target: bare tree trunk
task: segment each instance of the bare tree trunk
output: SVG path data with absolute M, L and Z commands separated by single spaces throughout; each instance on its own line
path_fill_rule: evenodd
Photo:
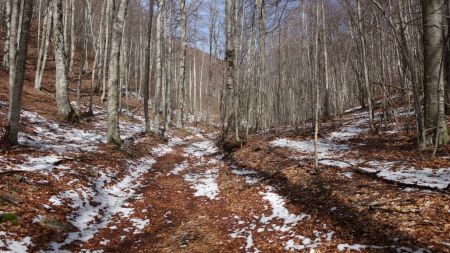
M 41 89 L 41 85 L 47 59 L 48 53 L 48 48 L 50 40 L 52 28 L 52 17 L 53 13 L 52 9 L 54 9 L 50 6 L 49 5 L 46 9 L 46 14 L 43 27 L 43 38 L 44 42 L 42 43 L 41 44 L 41 48 L 39 49 L 38 58 L 38 62 L 36 67 L 35 82 L 34 88 L 39 91 Z
M 443 72 L 444 64 L 444 54 L 443 17 L 445 5 L 445 0 L 422 0 L 423 17 L 424 61 L 424 97 L 425 127 L 426 129 L 425 134 L 426 144 L 446 145 L 449 140 L 447 126 L 447 122 L 444 117 L 444 77 Z
M 194 52 L 193 75 L 193 101 L 192 112 L 194 119 L 194 123 L 196 123 L 197 119 L 197 78 L 196 60 L 196 55 Z
M 230 125 L 232 121 L 233 111 L 233 99 L 235 83 L 234 77 L 235 65 L 235 48 L 233 36 L 233 21 L 236 22 L 233 17 L 233 10 L 234 0 L 226 0 L 225 5 L 225 13 L 226 25 L 225 23 L 226 33 L 225 60 L 226 71 L 225 72 L 225 97 L 224 112 L 222 120 L 222 144 L 225 144 L 225 139 L 228 133 Z
M 363 68 L 364 72 L 364 83 L 365 91 L 367 98 L 368 107 L 369 115 L 369 124 L 371 131 L 375 130 L 373 115 L 372 95 L 370 82 L 369 77 L 368 63 L 367 54 L 366 42 L 365 37 L 363 32 L 364 30 L 363 26 L 362 17 L 361 6 L 360 1 L 357 1 L 358 24 L 358 26 L 360 38 L 362 57 Z
M 256 103 L 256 115 L 257 119 L 256 128 L 263 129 L 265 128 L 265 121 L 263 117 L 263 103 L 266 101 L 263 101 L 263 96 L 264 94 L 263 87 L 265 83 L 265 52 L 266 45 L 265 44 L 266 29 L 265 24 L 265 4 L 264 0 L 257 0 L 257 7 L 259 11 L 259 16 L 258 20 L 259 24 L 258 46 L 259 46 L 258 50 L 258 55 L 259 61 L 257 74 L 259 78 L 259 80 L 256 94 L 255 94 L 257 102 Z
M 320 25 L 319 24 L 319 3 L 316 3 L 316 29 L 315 52 L 315 60 L 314 58 L 315 66 L 314 64 L 315 74 L 315 86 L 314 95 L 315 95 L 314 99 L 315 103 L 314 108 L 314 149 L 315 167 L 316 171 L 319 171 L 318 164 L 318 156 L 319 158 L 318 149 L 318 143 L 319 121 L 319 113 L 320 109 L 319 98 L 319 45 L 320 41 L 319 30 Z
M 70 45 L 70 49 L 69 68 L 69 73 L 72 73 L 73 64 L 74 60 L 75 48 L 75 0 L 70 0 L 71 12 L 70 10 L 71 15 L 70 32 L 70 44 L 68 43 Z M 84 58 L 87 59 L 87 58 L 88 57 Z M 85 50 L 87 49 L 86 47 Z
M 162 16 L 163 0 L 157 0 L 158 4 L 158 10 L 156 20 L 156 59 L 156 75 L 155 98 L 155 102 L 154 123 L 153 130 L 155 134 L 159 134 L 160 121 L 161 105 L 161 97 L 165 95 L 160 92 L 162 84 L 162 63 L 161 65 L 162 57 Z
M 108 124 L 107 143 L 119 147 L 123 144 L 120 138 L 118 105 L 119 101 L 119 65 L 121 44 L 121 40 L 125 16 L 126 16 L 128 4 L 128 0 L 121 0 L 117 13 L 115 13 L 115 8 L 113 0 L 111 0 L 113 22 L 111 42 L 111 57 L 109 65 L 108 88 Z
M 15 32 L 11 32 L 10 43 L 11 47 L 9 48 L 10 52 L 10 64 L 9 97 L 8 120 L 8 124 L 2 142 L 2 148 L 7 148 L 10 146 L 18 144 L 18 131 L 20 118 L 21 102 L 22 92 L 25 73 L 25 68 L 28 51 L 28 43 L 30 31 L 33 6 L 33 0 L 25 0 L 23 7 L 23 12 L 21 34 L 17 51 L 15 44 Z M 12 8 L 12 19 L 15 20 L 16 18 L 18 6 L 18 1 L 14 0 Z
M 324 54 L 325 86 L 325 117 L 330 117 L 331 113 L 330 86 L 329 81 L 328 58 L 327 34 L 327 30 L 326 23 L 327 23 L 324 5 L 325 5 L 325 0 L 322 0 L 321 6 L 322 14 L 323 44 Z
M 56 98 L 58 110 L 60 117 L 67 121 L 71 121 L 75 120 L 75 113 L 73 109 L 70 104 L 68 86 L 66 59 L 66 56 L 64 48 L 64 42 L 62 16 L 62 0 L 53 0 L 53 22 L 54 26 L 53 31 L 53 45 L 55 53 L 56 75 Z
M 143 90 L 144 94 L 143 98 L 144 106 L 145 130 L 146 133 L 149 133 L 151 131 L 149 115 L 149 104 L 148 106 L 149 98 L 150 76 L 150 71 L 151 71 L 150 67 L 151 59 L 151 44 L 153 13 L 154 0 L 149 0 L 149 18 L 147 44 L 145 62 L 145 66 L 144 85 Z
M 203 73 L 204 59 L 204 55 L 202 52 L 202 61 L 200 71 L 199 89 L 199 98 L 198 105 L 199 103 L 198 120 L 201 121 L 202 119 L 202 97 L 203 79 Z
M 83 47 L 81 50 L 81 55 L 79 72 L 77 84 L 77 93 L 76 112 L 79 117 L 81 113 L 81 95 L 82 81 L 84 73 L 84 59 L 87 57 L 85 47 L 87 46 L 86 42 L 87 38 L 87 10 L 85 7 L 84 14 L 84 19 L 82 36 L 83 40 Z
M 11 9 L 11 4 L 10 0 L 6 0 L 5 2 L 6 6 L 6 37 L 4 47 L 3 53 L 4 51 L 2 62 L 2 66 L 5 68 L 9 67 L 9 55 L 10 49 L 9 51 L 10 39 L 7 39 L 11 37 L 11 27 L 12 29 L 11 23 L 13 19 L 11 18 L 12 14 Z
M 185 101 L 186 87 L 186 62 L 187 40 L 186 34 L 187 32 L 187 18 L 185 4 L 185 0 L 180 0 L 181 25 L 181 37 L 180 66 L 180 78 L 179 85 L 180 93 L 178 104 L 179 106 L 177 114 L 177 122 L 176 124 L 177 128 L 182 128 L 184 125 Z
M 108 59 L 110 58 L 108 54 L 110 43 L 110 38 L 112 35 L 112 28 L 114 7 L 113 5 L 114 1 L 106 0 L 107 1 L 106 14 L 107 19 L 106 23 L 105 36 L 104 50 L 103 57 L 103 66 L 102 75 L 103 79 L 102 82 L 103 84 L 101 100 L 102 102 L 106 101 L 107 85 L 106 75 L 108 63 Z
M 208 80 L 208 85 L 206 97 L 207 97 L 207 107 L 206 118 L 206 122 L 209 123 L 210 119 L 212 97 L 211 99 L 211 90 L 213 87 L 212 83 L 213 73 L 212 50 L 213 52 L 213 38 L 215 33 L 216 13 L 215 15 L 216 9 L 216 0 L 212 0 L 211 2 L 210 0 L 210 8 L 209 39 L 209 59 Z

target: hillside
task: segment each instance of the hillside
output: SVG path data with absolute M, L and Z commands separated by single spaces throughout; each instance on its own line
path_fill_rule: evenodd
M 343 252 L 450 253 L 450 146 L 447 138 L 450 131 L 450 119 L 445 110 L 450 100 L 450 41 L 446 32 L 450 4 L 442 0 L 412 1 L 292 1 L 194 1 L 25 0 L 0 3 L 0 50 L 5 47 L 7 18 L 17 12 L 32 24 L 22 93 L 18 95 L 22 104 L 10 107 L 22 80 L 15 78 L 15 89 L 9 89 L 9 70 L 0 67 L 0 243 L 0 252 L 81 252 L 85 253 L 122 252 L 217 252 L 232 253 L 293 252 L 326 253 Z M 47 30 L 53 32 L 40 91 L 34 88 L 38 54 L 38 26 L 43 37 L 45 20 L 55 23 Z M 20 117 L 16 142 L 6 143 L 15 117 L 8 117 L 12 110 Z M 84 51 L 87 55 L 86 71 L 81 75 L 80 106 L 77 105 L 77 89 Z M 67 117 L 61 109 L 65 106 L 74 110 L 76 117 Z M 148 119 L 144 114 L 144 94 L 149 96 Z M 91 76 L 95 71 L 94 80 L 100 83 L 98 92 L 91 86 Z M 194 47 L 200 44 L 204 47 L 208 44 L 211 55 Z M 91 93 L 93 114 L 88 113 Z M 102 92 L 113 94 L 102 101 Z

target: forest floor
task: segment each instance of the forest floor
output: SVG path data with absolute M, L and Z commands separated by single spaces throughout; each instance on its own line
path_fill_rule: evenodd
M 216 147 L 214 141 L 216 133 L 212 127 L 199 126 L 170 132 L 166 139 L 143 135 L 143 118 L 129 113 L 122 114 L 121 133 L 126 143 L 123 150 L 116 150 L 105 145 L 106 113 L 100 106 L 94 106 L 94 116 L 73 125 L 60 122 L 43 107 L 26 98 L 22 118 L 24 123 L 20 135 L 21 146 L 9 152 L 0 154 L 0 217 L 0 250 L 17 252 L 258 252 L 306 251 L 311 252 L 450 252 L 450 199 L 448 194 L 450 178 L 449 148 L 439 149 L 439 158 L 432 160 L 418 156 L 410 135 L 402 134 L 412 114 L 407 111 L 396 111 L 398 124 L 391 124 L 391 128 L 382 129 L 380 134 L 368 134 L 365 112 L 356 110 L 323 124 L 322 135 L 319 140 L 321 172 L 317 173 L 313 170 L 311 134 L 306 130 L 278 129 L 265 134 L 252 136 L 244 147 L 226 156 Z M 7 104 L 5 94 L 0 94 L 0 125 L 5 125 Z
M 29 60 L 24 92 L 20 146 L 0 155 L 0 252 L 280 252 L 289 251 L 312 252 L 450 252 L 450 150 L 448 146 L 438 150 L 438 158 L 430 160 L 427 154 L 418 152 L 414 143 L 414 123 L 411 112 L 397 107 L 392 123 L 372 134 L 368 131 L 366 111 L 354 110 L 323 123 L 319 143 L 321 172 L 313 170 L 311 129 L 275 129 L 264 134 L 251 136 L 243 147 L 226 156 L 215 146 L 216 130 L 211 127 L 199 125 L 169 132 L 166 138 L 142 134 L 144 126 L 138 99 L 129 100 L 129 109 L 121 115 L 121 134 L 126 143 L 121 151 L 105 145 L 106 114 L 98 97 L 94 99 L 94 115 L 74 124 L 63 123 L 57 117 L 52 76 L 53 63 L 51 56 L 44 77 L 43 92 L 33 90 L 34 63 Z M 6 123 L 7 99 L 7 73 L 0 69 L 0 135 Z M 71 79 L 71 97 L 74 98 L 75 79 Z M 83 94 L 88 94 L 89 81 L 85 79 Z

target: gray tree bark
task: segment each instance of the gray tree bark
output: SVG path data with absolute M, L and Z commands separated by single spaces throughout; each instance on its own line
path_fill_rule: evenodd
M 12 47 L 10 47 L 10 69 L 9 92 L 8 123 L 2 143 L 3 148 L 18 144 L 18 134 L 20 117 L 21 101 L 25 72 L 25 68 L 28 52 L 28 43 L 30 31 L 33 7 L 33 0 L 24 0 L 23 11 L 21 34 L 17 51 L 16 53 L 15 38 L 16 40 L 14 33 L 11 34 L 10 41 Z M 13 2 L 12 18 L 15 19 L 15 15 L 17 15 L 17 11 L 18 5 L 17 0 Z
M 151 56 L 151 44 L 153 13 L 154 0 L 149 0 L 149 18 L 147 44 L 145 62 L 145 69 L 143 93 L 144 93 L 143 99 L 144 105 L 145 130 L 146 133 L 149 133 L 151 131 L 149 115 L 149 94 L 150 80 L 150 76 L 151 68 L 150 70 Z
M 56 75 L 56 100 L 59 114 L 61 118 L 67 121 L 71 121 L 75 120 L 75 113 L 73 109 L 70 104 L 68 86 L 67 72 L 67 68 L 66 63 L 67 63 L 65 51 L 64 47 L 64 43 L 62 15 L 62 0 L 53 0 L 53 45 L 55 53 Z
M 187 18 L 185 4 L 185 0 L 180 0 L 181 25 L 181 40 L 180 38 L 181 43 L 180 60 L 180 71 L 179 88 L 180 96 L 179 94 L 178 109 L 176 123 L 176 128 L 182 128 L 184 125 L 185 101 L 186 87 L 186 62 L 187 40 L 186 34 L 187 32 Z
M 6 2 L 5 0 L 6 8 L 6 38 L 10 38 L 11 36 L 11 20 L 12 22 L 11 15 L 12 15 L 11 8 L 11 4 L 9 0 L 7 0 Z M 9 48 L 10 40 L 8 39 L 5 40 L 4 48 L 3 53 L 4 51 L 2 62 L 2 66 L 5 68 L 9 67 L 9 52 L 10 52 Z
M 444 76 L 443 72 L 444 64 L 444 56 L 443 15 L 445 12 L 445 0 L 422 0 L 423 22 L 423 37 L 424 69 L 424 81 L 423 79 L 424 94 L 425 136 L 426 145 L 434 143 L 438 145 L 444 145 L 448 143 L 449 139 L 447 127 L 447 122 L 444 117 Z
M 128 0 L 121 0 L 116 15 L 115 10 L 114 1 L 110 0 L 111 2 L 113 13 L 113 21 L 111 43 L 111 57 L 109 65 L 108 84 L 108 103 L 107 143 L 119 147 L 123 144 L 120 138 L 119 125 L 119 115 L 118 111 L 119 103 L 119 63 L 121 44 L 121 40 L 125 16 L 126 16 L 128 4 Z

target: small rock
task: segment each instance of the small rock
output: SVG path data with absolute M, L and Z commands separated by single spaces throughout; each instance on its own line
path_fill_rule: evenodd
M 6 202 L 17 205 L 17 204 L 21 204 L 23 201 L 18 197 L 11 194 L 6 193 L 2 193 L 1 195 L 0 193 L 0 201 Z
M 42 216 L 39 220 L 39 224 L 44 227 L 50 230 L 58 232 L 68 232 L 74 230 L 74 226 L 66 222 L 63 222 L 58 220 L 51 217 L 46 216 Z

